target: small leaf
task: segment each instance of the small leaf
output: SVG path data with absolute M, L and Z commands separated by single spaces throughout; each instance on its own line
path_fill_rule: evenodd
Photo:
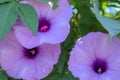
M 6 74 L 3 70 L 0 70 L 0 80 L 8 80 L 8 78 Z
M 56 2 L 55 0 L 52 8 L 55 9 L 58 7 L 58 0 L 56 0 Z
M 27 27 L 32 31 L 34 35 L 36 35 L 38 31 L 38 16 L 35 10 L 31 5 L 25 4 L 20 4 L 18 5 L 19 7 L 19 13 L 20 17 Z
M 90 9 L 92 10 L 92 11 L 96 16 L 96 17 L 107 31 L 108 31 L 110 35 L 110 39 L 112 39 L 112 37 L 116 36 L 120 31 L 120 21 L 118 20 L 113 19 L 115 18 L 108 18 L 100 15 L 98 7 L 98 0 L 95 0 L 95 7 Z
M 120 20 L 120 11 L 118 11 L 115 16 L 116 21 L 117 20 Z
M 18 9 L 15 2 L 11 2 L 13 3 L 1 4 L 0 7 L 0 40 L 3 39 L 3 38 L 7 33 L 13 26 L 16 21 L 16 20 L 18 16 Z

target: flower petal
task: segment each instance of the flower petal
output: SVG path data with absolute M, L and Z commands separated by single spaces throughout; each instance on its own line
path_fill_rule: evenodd
M 29 48 L 29 49 L 37 46 L 40 45 L 40 40 L 41 40 L 39 36 L 38 37 L 38 33 L 36 36 L 33 35 L 31 31 L 22 24 L 18 24 L 20 25 L 15 25 L 14 30 L 15 30 L 15 34 L 17 38 L 17 39 L 20 43 L 21 45 L 27 48 Z
M 69 69 L 75 77 L 77 77 L 81 80 L 111 80 L 116 79 L 114 80 L 119 80 L 119 78 L 120 78 L 118 74 L 119 74 L 120 70 L 120 49 L 119 47 L 120 43 L 120 39 L 118 38 L 113 38 L 112 42 L 110 43 L 108 43 L 109 36 L 106 34 L 99 32 L 92 32 L 87 35 L 79 39 L 76 43 L 74 47 L 70 53 L 70 58 L 68 62 L 68 67 Z M 99 68 L 106 69 L 103 73 L 99 73 L 95 71 L 99 69 Z M 98 60 L 96 59 L 100 59 L 104 61 L 106 63 L 102 63 L 98 61 L 97 64 L 93 62 L 95 61 L 93 60 Z M 94 64 L 95 66 L 92 65 Z M 95 70 L 93 69 L 96 68 Z
M 69 25 L 69 21 L 72 16 L 72 10 L 70 6 L 67 1 L 68 0 L 59 0 L 58 4 L 59 6 L 55 10 L 51 8 L 51 6 L 47 3 L 41 2 L 37 2 L 33 0 L 27 1 L 29 0 L 24 0 L 19 3 L 22 3 L 29 4 L 33 6 L 36 10 L 39 16 L 39 19 L 38 20 L 42 18 L 44 18 L 49 21 L 50 21 L 50 27 L 49 31 L 45 32 L 38 32 L 38 33 L 35 37 L 28 28 L 19 20 L 17 22 L 14 27 L 15 33 L 18 40 L 24 47 L 28 48 L 32 48 L 44 43 L 53 43 L 51 44 L 59 43 L 63 42 L 66 38 L 69 33 L 70 29 Z M 17 24 L 18 23 L 20 24 Z
M 37 77 L 38 75 L 41 79 L 42 78 L 46 76 L 52 71 L 54 64 L 56 64 L 58 60 L 60 53 L 61 49 L 60 51 L 60 44 L 53 44 L 55 45 L 47 44 L 41 44 L 43 45 L 39 46 L 40 51 L 39 55 L 35 60 L 36 70 L 39 71 Z
M 51 29 L 47 32 L 46 33 L 38 32 L 38 33 L 35 37 L 30 30 L 23 25 L 19 24 L 21 25 L 17 25 L 14 27 L 16 36 L 18 40 L 24 47 L 28 48 L 32 48 L 44 43 L 54 43 L 52 44 L 63 42 L 66 38 L 69 33 L 69 26 L 64 24 L 56 24 L 52 25 Z
M 72 9 L 70 5 L 67 0 L 58 0 L 58 6 L 55 11 L 54 16 L 55 16 L 63 18 L 63 20 L 67 20 L 65 21 L 69 22 L 71 17 L 72 17 L 73 13 L 72 15 Z
M 15 61 L 14 60 L 14 59 L 18 60 L 22 57 L 24 56 L 22 55 L 18 55 L 19 53 L 22 49 L 21 45 L 18 43 L 18 40 L 17 42 L 13 31 L 12 29 L 8 34 L 0 43 L 0 61 L 2 65 L 3 65 L 5 69 L 9 69 L 7 68 L 11 66 L 15 63 L 17 62 Z M 6 63 L 6 60 L 3 60 L 6 58 L 8 61 L 8 63 Z
M 55 43 L 53 44 L 58 43 L 60 43 L 64 41 L 69 33 L 69 27 L 67 23 L 67 25 L 65 24 L 56 24 L 52 25 L 50 30 L 49 31 L 45 33 L 41 33 L 41 32 L 38 34 L 40 38 L 41 36 L 41 43 Z
M 54 64 L 56 64 L 58 60 L 60 53 L 61 49 L 60 48 L 60 44 L 43 44 L 39 46 L 38 47 L 39 52 L 35 58 L 31 58 L 29 59 L 26 55 L 25 57 L 25 52 L 23 51 L 24 47 L 20 45 L 16 38 L 14 32 L 12 31 L 14 30 L 10 31 L 11 32 L 7 34 L 9 35 L 5 37 L 3 41 L 0 42 L 0 61 L 2 69 L 4 69 L 7 73 L 9 75 L 15 78 L 23 78 L 25 80 L 29 80 L 34 79 L 32 80 L 37 80 L 41 79 L 45 77 L 52 71 Z

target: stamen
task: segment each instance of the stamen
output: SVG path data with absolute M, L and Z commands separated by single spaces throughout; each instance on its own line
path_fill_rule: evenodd
M 35 54 L 35 50 L 30 50 L 30 52 L 29 50 L 30 54 L 34 56 Z
M 102 73 L 102 68 L 98 68 L 98 73 Z
M 26 57 L 31 59 L 36 57 L 39 52 L 37 47 L 30 49 L 28 49 L 24 48 L 24 52 L 23 52 Z
M 39 24 L 38 31 L 41 32 L 46 32 L 50 29 L 50 25 L 51 25 L 49 20 L 45 19 L 46 18 L 42 18 L 39 20 Z
M 101 74 L 105 72 L 106 72 L 108 67 L 107 66 L 107 62 L 105 60 L 99 59 L 97 59 L 93 62 L 92 67 L 93 69 L 96 73 Z
M 45 25 L 46 26 L 42 26 L 40 29 L 41 32 L 45 32 L 48 31 L 49 27 Z

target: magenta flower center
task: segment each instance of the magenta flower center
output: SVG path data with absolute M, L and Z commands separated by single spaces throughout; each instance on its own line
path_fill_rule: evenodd
M 25 49 L 24 53 L 27 58 L 35 58 L 37 56 L 38 52 L 38 48 L 36 46 L 35 48 L 29 49 Z
M 93 69 L 96 73 L 101 74 L 107 71 L 107 64 L 105 60 L 99 59 L 97 59 L 93 62 L 92 67 Z
M 41 32 L 47 32 L 50 28 L 50 21 L 45 19 L 46 18 L 42 18 L 39 20 L 39 24 L 38 31 Z

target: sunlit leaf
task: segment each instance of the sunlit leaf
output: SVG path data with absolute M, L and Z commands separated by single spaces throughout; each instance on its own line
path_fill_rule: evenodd
M 115 19 L 118 20 L 120 20 L 120 10 L 119 12 L 117 12 L 116 16 L 115 14 Z
M 109 33 L 111 38 L 117 35 L 120 31 L 120 21 L 116 20 L 113 18 L 108 18 L 100 15 L 98 7 L 98 0 L 95 0 L 95 7 L 90 9 L 92 10 L 92 11 L 96 16 L 96 17 L 103 26 Z

